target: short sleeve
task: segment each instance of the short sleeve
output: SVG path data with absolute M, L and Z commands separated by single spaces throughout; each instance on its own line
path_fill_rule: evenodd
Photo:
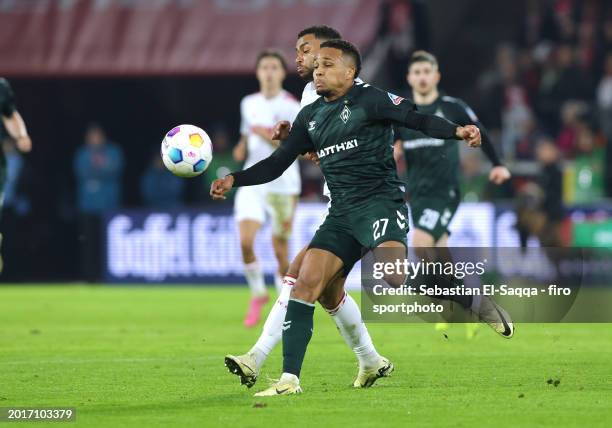
M 0 78 L 0 114 L 6 117 L 11 116 L 16 109 L 14 99 L 14 95 L 11 87 L 8 81 L 4 78 Z
M 416 110 L 415 104 L 410 100 L 389 92 L 384 91 L 370 86 L 367 96 L 367 110 L 371 119 L 378 120 L 386 120 L 400 124 L 403 124 L 408 114 Z

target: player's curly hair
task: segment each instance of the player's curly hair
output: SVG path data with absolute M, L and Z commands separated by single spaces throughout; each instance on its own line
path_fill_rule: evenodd
M 256 70 L 259 66 L 261 60 L 265 58 L 274 58 L 278 59 L 282 66 L 285 72 L 287 72 L 288 68 L 286 60 L 283 54 L 279 50 L 273 49 L 266 49 L 262 51 L 257 55 L 257 57 L 255 66 Z
M 303 29 L 298 35 L 298 39 L 306 35 L 312 34 L 316 39 L 320 40 L 341 39 L 341 35 L 338 31 L 331 27 L 324 25 L 317 25 Z
M 355 64 L 355 78 L 358 77 L 361 70 L 361 56 L 359 50 L 351 43 L 345 40 L 339 39 L 333 39 L 321 43 L 321 48 L 327 47 L 341 50 L 344 54 L 350 56 L 353 60 Z

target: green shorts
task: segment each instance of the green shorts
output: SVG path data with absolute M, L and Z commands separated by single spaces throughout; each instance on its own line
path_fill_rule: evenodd
M 434 241 L 438 241 L 444 234 L 450 234 L 448 227 L 458 208 L 460 201 L 459 193 L 455 191 L 450 193 L 449 197 L 424 196 L 416 196 L 411 198 L 409 203 L 410 207 L 410 212 L 413 226 L 426 232 L 432 236 Z
M 330 251 L 342 260 L 344 276 L 347 276 L 354 265 L 367 251 L 375 248 L 384 242 L 397 241 L 406 245 L 406 237 L 408 230 L 408 215 L 407 208 L 403 200 L 373 200 L 368 206 L 360 208 L 349 214 L 339 214 L 334 209 L 333 202 L 329 213 L 311 241 L 309 248 L 317 248 Z

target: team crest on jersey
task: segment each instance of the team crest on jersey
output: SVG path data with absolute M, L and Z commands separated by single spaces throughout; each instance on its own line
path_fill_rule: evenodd
M 340 115 L 341 120 L 346 124 L 347 123 L 349 119 L 351 114 L 351 110 L 345 105 Z
M 404 99 L 404 98 L 394 94 L 387 92 L 388 96 L 394 105 L 399 105 Z

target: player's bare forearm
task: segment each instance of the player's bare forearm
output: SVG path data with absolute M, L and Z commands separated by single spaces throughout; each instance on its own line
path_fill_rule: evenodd
M 269 144 L 276 148 L 280 145 L 280 139 L 275 139 L 274 136 L 275 135 L 273 130 L 262 126 L 253 126 L 251 129 L 252 132 L 257 135 L 264 140 Z
M 7 117 L 2 116 L 3 123 L 8 133 L 16 142 L 17 147 L 20 151 L 25 152 L 31 151 L 32 143 L 27 131 L 25 123 L 22 117 L 16 109 L 11 116 Z
M 238 143 L 234 148 L 232 153 L 234 160 L 238 162 L 242 162 L 246 159 L 247 149 L 247 137 L 244 135 L 242 135 Z

